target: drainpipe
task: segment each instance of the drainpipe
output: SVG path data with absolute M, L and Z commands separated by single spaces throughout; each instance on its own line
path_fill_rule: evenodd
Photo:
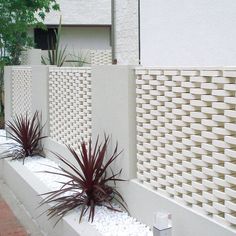
M 112 54 L 112 64 L 117 64 L 117 61 L 115 51 L 115 0 L 111 0 L 111 24 L 112 22 L 111 29 L 111 38 Z

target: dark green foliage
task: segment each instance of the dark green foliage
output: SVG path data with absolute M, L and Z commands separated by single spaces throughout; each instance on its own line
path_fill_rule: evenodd
M 0 129 L 4 129 L 5 127 L 4 114 L 2 113 L 0 113 Z
M 51 9 L 58 10 L 59 6 L 55 0 L 0 0 L 0 48 L 3 48 L 7 50 L 7 55 L 10 59 L 10 65 L 16 65 L 20 64 L 20 57 L 21 51 L 29 46 L 33 46 L 33 42 L 31 38 L 28 34 L 29 29 L 38 26 L 43 26 L 42 22 L 45 17 L 45 13 L 50 11 Z
M 59 10 L 59 6 L 56 2 L 56 0 L 0 0 L 0 113 L 4 113 L 4 106 L 2 98 L 1 100 L 3 88 L 3 69 L 5 65 L 20 65 L 20 60 L 21 52 L 29 47 L 34 46 L 32 38 L 28 35 L 29 29 L 36 27 L 44 27 L 43 22 L 46 13 L 53 9 L 54 10 Z
M 62 28 L 61 23 L 61 19 L 60 17 L 59 28 L 58 26 L 58 31 L 55 31 L 56 39 L 55 45 L 52 38 L 51 37 L 51 41 L 48 42 L 50 50 L 48 50 L 48 58 L 42 57 L 42 64 L 47 65 L 55 65 L 59 67 L 63 66 L 63 65 L 66 61 L 67 56 L 66 51 L 67 47 L 61 47 L 60 43 L 61 41 L 61 32 Z

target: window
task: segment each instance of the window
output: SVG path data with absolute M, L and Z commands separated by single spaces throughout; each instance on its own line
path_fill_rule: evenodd
M 34 41 L 36 48 L 44 50 L 50 50 L 54 48 L 55 47 L 56 37 L 55 32 L 57 32 L 57 28 L 49 28 L 45 30 L 43 29 L 37 28 L 35 29 L 34 30 Z

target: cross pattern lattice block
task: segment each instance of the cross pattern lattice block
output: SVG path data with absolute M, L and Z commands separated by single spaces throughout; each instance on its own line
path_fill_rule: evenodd
M 137 132 L 138 168 L 137 177 L 143 184 L 172 199 L 210 217 L 219 223 L 234 228 L 236 227 L 236 69 L 191 69 L 137 68 L 136 72 Z
M 31 115 L 32 111 L 32 69 L 29 67 L 14 67 L 12 70 L 12 116 L 22 114 L 28 113 L 26 114 Z
M 50 131 L 50 135 L 55 141 L 69 145 L 76 149 L 78 148 L 79 143 L 81 139 L 88 140 L 91 135 L 91 68 L 50 68 L 49 73 L 49 109 Z

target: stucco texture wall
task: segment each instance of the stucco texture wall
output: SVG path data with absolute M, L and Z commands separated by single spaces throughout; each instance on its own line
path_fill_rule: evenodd
M 83 26 L 79 27 L 72 27 L 64 26 L 62 27 L 61 36 L 61 48 L 66 47 L 66 51 L 69 59 L 70 59 L 70 55 L 77 56 L 83 56 L 87 63 L 91 61 L 90 54 L 90 50 L 111 50 L 110 39 L 110 27 L 87 27 Z M 42 52 L 43 56 L 47 57 L 48 52 L 47 50 L 43 50 Z M 71 63 L 65 65 L 71 66 Z M 71 59 L 75 59 L 74 57 Z
M 48 14 L 45 21 L 46 25 L 53 25 L 59 23 L 60 15 L 63 15 L 62 24 L 71 25 L 111 25 L 111 0 L 98 0 L 100 1 L 94 0 L 57 0 L 57 2 L 60 6 L 60 11 L 53 11 Z
M 153 66 L 220 66 L 235 66 L 236 51 L 235 47 L 236 37 L 236 32 L 235 28 L 236 22 L 236 13 L 235 15 L 236 4 L 236 0 L 183 0 L 177 1 L 171 0 L 167 1 L 161 0 L 141 0 L 141 61 L 142 65 Z
M 139 60 L 139 51 L 138 46 L 139 48 L 138 37 L 138 0 L 115 0 L 115 51 L 117 62 L 118 64 L 129 65 L 134 65 L 138 64 Z
M 75 50 L 75 51 L 81 49 L 110 49 L 110 28 L 108 27 L 63 27 L 62 30 L 61 41 L 62 45 L 63 45 L 67 46 L 68 50 L 72 51 Z

